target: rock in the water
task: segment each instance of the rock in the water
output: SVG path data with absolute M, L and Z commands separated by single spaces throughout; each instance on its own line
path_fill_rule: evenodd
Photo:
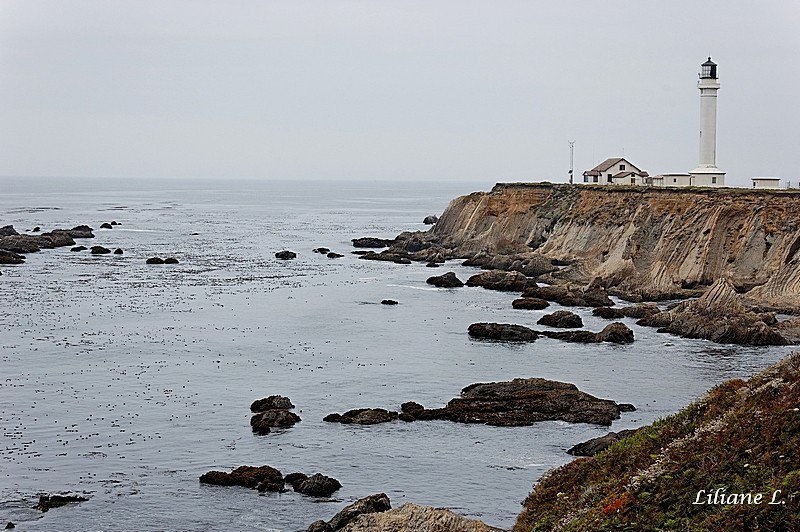
M 7 251 L 3 249 L 0 249 L 0 264 L 19 264 L 24 263 L 25 259 L 24 256 L 17 253 L 11 251 Z
M 377 253 L 370 251 L 359 256 L 360 259 L 367 260 L 371 260 L 393 262 L 400 264 L 412 264 L 409 255 L 403 251 L 384 250 L 383 252 Z
M 584 326 L 580 316 L 569 311 L 564 310 L 560 310 L 544 316 L 537 321 L 538 324 L 558 328 L 578 328 Z
M 296 414 L 289 411 L 295 407 L 288 398 L 280 395 L 275 395 L 252 402 L 250 410 L 255 413 L 251 418 L 250 423 L 253 431 L 261 435 L 267 434 L 271 432 L 271 428 L 283 428 L 290 427 L 301 421 L 300 417 Z
M 535 341 L 538 337 L 537 332 L 522 325 L 512 324 L 490 323 L 474 323 L 469 326 L 468 331 L 469 336 L 476 338 L 501 341 L 522 342 L 530 342 Z
M 66 231 L 72 238 L 94 238 L 95 236 L 93 233 L 94 229 L 87 225 L 80 225 Z
M 284 409 L 273 409 L 254 414 L 251 418 L 250 424 L 254 432 L 262 435 L 270 433 L 272 428 L 283 428 L 290 427 L 302 420 L 297 414 Z
M 599 343 L 604 342 L 625 344 L 634 342 L 634 336 L 633 331 L 623 324 L 618 322 L 615 322 L 605 327 L 603 330 L 597 333 L 590 331 L 581 330 L 577 331 L 540 331 L 538 333 L 549 338 L 575 343 Z
M 337 480 L 331 477 L 326 476 L 319 473 L 316 473 L 299 483 L 294 490 L 305 495 L 320 497 L 328 497 L 341 488 L 341 483 Z
M 651 316 L 660 312 L 659 306 L 655 303 L 650 302 L 648 303 L 642 303 L 622 308 L 606 307 L 597 307 L 593 309 L 592 314 L 605 319 L 619 319 L 625 317 L 640 319 Z
M 634 334 L 632 330 L 622 323 L 618 322 L 615 322 L 608 325 L 601 331 L 597 335 L 597 342 L 605 342 L 622 344 L 633 343 L 634 341 Z
M 620 308 L 608 307 L 598 307 L 593 309 L 592 315 L 598 317 L 605 319 L 620 319 L 626 317 Z
M 659 332 L 666 332 L 689 338 L 703 338 L 717 343 L 749 345 L 785 345 L 790 342 L 777 330 L 766 324 L 760 315 L 745 308 L 742 302 L 742 297 L 736 291 L 731 281 L 725 278 L 720 278 L 711 285 L 703 296 L 696 300 L 681 303 L 670 310 L 657 313 L 637 321 L 639 325 L 660 327 Z
M 74 252 L 78 252 L 83 251 L 89 249 L 85 246 L 79 245 L 81 246 L 76 246 L 71 248 L 71 251 Z
M 102 229 L 113 229 L 113 226 L 109 223 L 104 223 L 99 227 Z
M 519 298 L 512 301 L 512 308 L 516 309 L 527 310 L 542 310 L 548 307 L 549 303 L 543 299 L 538 298 L 534 297 L 522 297 L 524 298 Z
M 111 250 L 102 246 L 92 246 L 91 249 L 91 254 L 110 254 Z
M 294 472 L 296 473 L 291 473 L 284 476 L 284 482 L 292 486 L 292 488 L 296 491 L 300 484 L 305 481 L 309 478 L 306 474 L 299 472 Z
M 426 262 L 426 267 L 433 268 L 438 268 L 439 266 L 439 264 L 435 262 L 428 262 L 427 264 Z
M 159 257 L 151 257 L 146 260 L 146 264 L 164 264 L 164 259 L 163 259 Z
M 385 299 L 381 301 L 381 304 L 386 305 L 392 306 L 393 305 L 398 305 L 398 302 L 395 300 L 389 299 Z
M 296 407 L 287 396 L 276 395 L 271 396 L 254 401 L 250 407 L 252 413 L 260 412 L 272 409 L 292 409 Z
M 361 238 L 352 239 L 352 243 L 353 247 L 360 248 L 381 248 L 390 246 L 397 240 L 393 239 L 383 239 L 371 237 L 363 237 Z
M 113 253 L 119 255 L 123 254 L 125 252 L 120 248 L 116 248 Z
M 338 253 L 332 252 L 328 252 L 326 255 L 327 258 L 331 258 L 332 259 L 336 258 L 340 258 L 344 256 L 344 255 Z
M 164 264 L 178 264 L 179 262 L 177 258 L 173 257 L 169 257 L 165 259 L 164 260 Z
M 331 251 L 329 248 L 325 247 L 319 247 L 314 249 L 313 248 L 312 252 L 322 254 L 326 254 L 330 252 Z
M 283 476 L 279 470 L 266 465 L 262 466 L 240 466 L 229 473 L 218 471 L 211 471 L 204 474 L 199 479 L 201 483 L 226 486 L 241 486 L 262 491 L 271 491 L 278 492 L 284 490 Z
M 424 218 L 423 223 L 427 225 L 432 225 L 437 223 L 439 218 L 435 215 L 429 215 Z
M 610 425 L 612 421 L 619 418 L 620 406 L 613 401 L 594 397 L 579 390 L 572 384 L 538 378 L 528 378 L 502 382 L 472 384 L 463 389 L 460 397 L 450 400 L 444 409 L 425 410 L 417 419 L 444 419 L 464 423 L 480 423 L 503 426 L 523 426 L 546 420 L 559 420 L 576 423 L 589 423 L 603 425 Z
M 597 333 L 590 331 L 581 330 L 577 331 L 542 331 L 541 334 L 547 337 L 573 343 L 597 343 Z
M 67 504 L 87 501 L 89 498 L 77 495 L 63 495 L 55 494 L 51 495 L 43 494 L 39 496 L 39 502 L 35 508 L 43 512 L 46 512 L 53 508 L 61 507 Z
M 339 531 L 362 515 L 387 511 L 391 509 L 391 503 L 389 497 L 383 493 L 379 493 L 360 499 L 344 508 L 340 511 L 327 523 L 332 531 Z
M 567 453 L 574 456 L 586 456 L 591 457 L 603 451 L 616 442 L 626 438 L 636 433 L 638 429 L 628 429 L 617 432 L 610 432 L 604 436 L 594 438 L 578 444 L 567 450 Z
M 590 288 L 584 289 L 567 286 L 563 286 L 551 285 L 552 286 L 526 288 L 523 293 L 523 297 L 535 297 L 558 303 L 564 306 L 586 306 L 590 307 L 613 306 L 613 302 L 608 296 L 604 289 L 600 288 Z
M 485 271 L 472 276 L 466 282 L 466 286 L 481 286 L 487 289 L 502 291 L 516 291 L 520 292 L 528 288 L 537 286 L 534 280 L 517 271 L 508 272 L 500 270 Z
M 278 259 L 284 260 L 288 260 L 295 259 L 297 255 L 296 254 L 296 253 L 289 250 L 283 250 L 275 253 L 275 257 Z
M 464 286 L 464 283 L 460 280 L 459 280 L 454 272 L 448 272 L 438 276 L 429 277 L 426 281 L 427 284 L 430 284 L 440 288 L 456 288 Z
M 5 225 L 7 226 L 0 227 L 0 237 L 11 236 L 15 236 L 20 234 L 14 229 L 13 225 Z
M 397 509 L 393 509 L 383 512 L 370 513 L 359 516 L 342 530 L 349 532 L 503 532 L 502 530 L 485 524 L 481 521 L 470 519 L 459 515 L 447 509 L 419 506 L 412 503 L 407 503 Z
M 350 410 L 341 415 L 337 418 L 333 418 L 333 413 L 322 420 L 327 421 L 336 421 L 343 424 L 350 424 L 369 425 L 383 423 L 393 421 L 398 419 L 398 413 L 380 408 L 363 408 Z
M 121 224 L 116 221 L 112 221 L 111 220 L 110 225 L 115 226 L 115 225 L 119 225 Z

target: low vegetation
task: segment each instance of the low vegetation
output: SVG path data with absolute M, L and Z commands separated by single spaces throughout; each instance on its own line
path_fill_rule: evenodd
M 513 531 L 658 530 L 749 530 L 772 531 L 795 530 L 800 520 L 800 352 L 788 357 L 747 381 L 732 380 L 717 386 L 700 399 L 676 414 L 656 422 L 592 458 L 578 459 L 550 473 L 538 483 L 525 502 L 525 509 L 518 519 Z M 734 500 L 745 502 L 728 504 Z

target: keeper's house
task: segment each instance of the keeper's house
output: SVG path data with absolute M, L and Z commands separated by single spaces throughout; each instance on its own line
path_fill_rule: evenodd
M 648 173 L 634 165 L 624 158 L 609 158 L 592 169 L 583 173 L 584 183 L 590 184 L 617 185 L 643 185 L 647 184 Z

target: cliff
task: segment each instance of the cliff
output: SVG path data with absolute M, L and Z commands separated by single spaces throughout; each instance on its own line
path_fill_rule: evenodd
M 800 520 L 800 470 L 798 466 L 798 439 L 800 435 L 800 353 L 795 353 L 747 381 L 733 380 L 717 386 L 705 396 L 676 414 L 639 430 L 591 458 L 580 458 L 551 472 L 541 479 L 525 502 L 525 509 L 514 526 L 513 532 L 608 530 L 795 530 Z
M 497 184 L 491 192 L 476 192 L 453 200 L 430 232 L 408 235 L 395 246 L 419 260 L 471 258 L 481 254 L 526 256 L 537 255 L 568 264 L 553 278 L 602 286 L 632 300 L 659 300 L 688 294 L 687 289 L 703 288 L 726 276 L 753 302 L 775 308 L 800 310 L 800 195 L 798 191 L 694 188 L 671 189 L 644 187 L 565 185 L 543 183 Z

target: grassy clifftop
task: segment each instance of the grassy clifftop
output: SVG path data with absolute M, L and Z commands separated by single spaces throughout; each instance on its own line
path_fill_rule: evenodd
M 552 472 L 540 481 L 525 502 L 525 510 L 519 517 L 513 532 L 555 530 L 574 531 L 597 530 L 759 530 L 763 531 L 796 530 L 800 523 L 800 353 L 795 353 L 747 381 L 732 380 L 715 387 L 705 396 L 676 414 L 654 423 L 592 458 L 578 459 Z

